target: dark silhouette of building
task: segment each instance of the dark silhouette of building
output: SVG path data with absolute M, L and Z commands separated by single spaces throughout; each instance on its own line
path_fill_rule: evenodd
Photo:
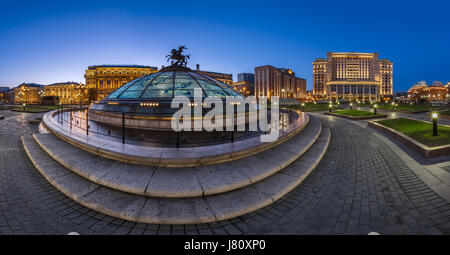
M 238 76 L 238 82 L 247 81 L 248 81 L 253 84 L 254 84 L 255 79 L 255 75 L 252 73 L 239 73 Z

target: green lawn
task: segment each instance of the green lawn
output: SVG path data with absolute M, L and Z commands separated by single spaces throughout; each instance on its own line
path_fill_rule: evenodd
M 14 106 L 0 106 L 0 110 L 9 110 L 14 108 Z
M 369 115 L 373 116 L 374 114 L 373 112 L 357 110 L 336 110 L 338 111 L 333 111 L 333 113 L 341 114 L 346 115 L 358 117 L 359 116 L 369 116 Z
M 30 107 L 25 107 L 25 110 L 23 107 L 17 106 L 19 107 L 15 107 L 14 110 L 24 111 L 29 112 L 41 112 L 46 110 L 48 110 L 44 108 Z
M 26 105 L 25 111 L 32 112 L 41 112 L 47 110 L 56 110 L 60 107 L 56 106 L 40 105 Z M 18 110 L 22 111 L 23 110 L 23 106 L 19 105 L 12 105 L 8 106 L 0 106 L 0 110 Z
M 427 146 L 431 147 L 445 145 L 450 145 L 450 127 L 438 125 L 438 136 L 432 136 L 432 124 L 426 123 L 419 121 L 410 119 L 402 118 L 394 118 L 396 119 L 391 119 L 379 121 L 376 122 L 400 132 L 417 141 Z
M 436 109 L 436 107 L 432 107 L 431 105 L 427 104 L 404 104 L 402 103 L 395 107 L 395 110 L 399 110 L 412 112 L 419 111 L 423 111 Z M 393 108 L 391 104 L 378 104 L 378 109 L 392 110 Z
M 300 103 L 300 105 L 283 105 L 280 107 L 285 108 L 294 109 L 299 110 L 306 111 L 325 111 L 329 110 L 329 104 L 319 104 L 309 103 L 305 103 L 303 107 Z M 333 108 L 331 109 L 338 109 L 342 106 L 336 107 L 336 104 L 333 104 Z
M 40 105 L 38 105 L 34 106 L 33 104 L 33 108 L 39 108 L 49 110 L 56 110 L 60 107 L 56 106 Z

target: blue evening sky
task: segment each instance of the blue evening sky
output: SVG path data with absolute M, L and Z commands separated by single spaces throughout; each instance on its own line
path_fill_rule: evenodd
M 190 65 L 193 69 L 198 62 L 202 69 L 233 74 L 235 80 L 239 72 L 253 72 L 254 67 L 268 64 L 278 67 L 291 68 L 299 76 L 307 79 L 308 89 L 312 89 L 312 61 L 316 58 L 325 57 L 327 51 L 379 52 L 381 58 L 387 58 L 394 62 L 394 91 L 405 91 L 416 81 L 425 80 L 429 83 L 435 80 L 450 81 L 450 23 L 449 14 L 450 4 L 445 1 L 425 1 L 419 2 L 386 0 L 370 1 L 264 1 L 213 1 L 129 1 L 3 1 L 0 8 L 0 86 L 15 86 L 23 82 L 33 82 L 46 84 L 63 81 L 84 81 L 83 74 L 87 66 L 101 64 L 138 64 L 156 66 L 167 65 L 165 58 L 171 48 L 185 44 L 192 55 Z

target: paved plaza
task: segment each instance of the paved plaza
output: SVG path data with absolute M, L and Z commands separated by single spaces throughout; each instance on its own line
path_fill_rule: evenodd
M 81 234 L 364 234 L 375 231 L 381 234 L 450 234 L 450 205 L 445 192 L 449 190 L 445 173 L 450 174 L 450 164 L 448 160 L 416 162 L 407 157 L 412 153 L 404 153 L 384 136 L 367 127 L 364 122 L 354 122 L 333 117 L 325 117 L 317 113 L 331 130 L 331 141 L 327 152 L 313 173 L 296 189 L 274 204 L 249 214 L 229 220 L 210 224 L 188 225 L 157 225 L 129 222 L 101 214 L 81 206 L 58 191 L 37 171 L 26 155 L 20 140 L 21 135 L 37 133 L 37 125 L 27 123 L 43 114 L 29 114 L 0 111 L 6 118 L 0 121 L 0 234 L 66 234 L 70 232 L 77 232 Z M 423 119 L 427 116 L 416 115 Z

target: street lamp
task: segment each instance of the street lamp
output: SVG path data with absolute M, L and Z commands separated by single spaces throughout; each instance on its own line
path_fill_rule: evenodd
M 43 101 L 44 96 L 45 98 L 45 91 L 44 90 L 40 90 L 39 93 L 40 98 L 41 96 L 41 104 Z
M 377 113 L 377 109 L 378 105 L 376 104 L 374 104 L 374 112 L 375 116 Z
M 392 106 L 393 111 L 395 108 L 395 102 L 392 102 L 391 104 Z
M 433 126 L 433 136 L 438 136 L 437 125 L 437 121 L 438 115 L 435 111 L 433 114 L 432 112 Z
M 329 112 L 331 112 L 332 108 L 333 105 L 331 104 L 329 104 Z
M 352 110 L 353 103 L 350 103 L 350 109 Z

